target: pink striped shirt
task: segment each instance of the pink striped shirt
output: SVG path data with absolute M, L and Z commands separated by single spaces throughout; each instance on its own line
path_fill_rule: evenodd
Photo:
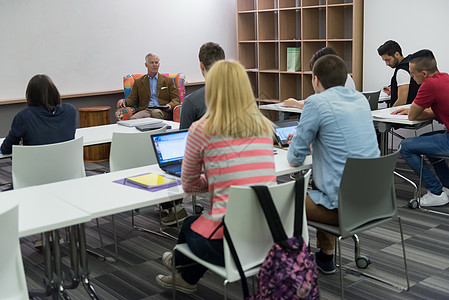
M 203 131 L 205 121 L 199 121 L 192 124 L 189 130 L 184 158 L 182 166 L 182 185 L 185 192 L 190 193 L 210 191 L 210 198 L 211 210 L 201 216 L 192 224 L 191 229 L 207 239 L 220 224 L 225 214 L 230 185 L 271 185 L 276 183 L 275 168 L 273 153 L 272 137 L 262 136 L 247 138 L 236 138 L 213 136 L 204 136 Z M 213 234 L 212 239 L 223 239 L 223 229 L 220 228 Z M 204 166 L 205 173 L 201 174 Z

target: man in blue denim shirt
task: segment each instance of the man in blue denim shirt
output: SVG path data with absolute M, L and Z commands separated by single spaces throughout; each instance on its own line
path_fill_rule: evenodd
M 347 75 L 347 69 L 342 59 L 335 55 L 326 55 L 317 60 L 313 67 L 312 84 L 316 94 L 309 97 L 305 103 L 295 135 L 292 137 L 287 156 L 289 163 L 293 166 L 300 166 L 312 147 L 313 169 L 313 178 L 316 189 L 309 191 L 306 202 L 307 219 L 338 226 L 338 191 L 344 167 L 348 157 L 377 157 L 380 153 L 378 146 L 369 104 L 364 95 L 353 89 L 344 88 Z M 320 250 L 316 255 L 317 264 L 322 272 L 326 274 L 331 274 L 335 272 L 335 266 L 333 262 L 333 253 L 335 246 L 335 237 L 322 231 L 317 231 L 317 246 Z

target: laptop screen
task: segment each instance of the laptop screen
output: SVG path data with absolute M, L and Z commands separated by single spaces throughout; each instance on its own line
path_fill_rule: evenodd
M 154 147 L 158 158 L 159 164 L 181 161 L 183 160 L 188 132 L 187 130 L 184 131 L 175 131 L 153 135 L 151 136 Z
M 288 135 L 293 134 L 295 134 L 297 126 L 298 125 L 292 125 L 294 126 L 280 127 L 275 128 L 276 132 L 276 137 L 281 144 L 281 146 L 288 146 L 286 139 L 287 139 Z

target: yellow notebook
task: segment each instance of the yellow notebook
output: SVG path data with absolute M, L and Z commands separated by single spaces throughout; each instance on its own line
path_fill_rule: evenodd
M 165 177 L 166 176 L 151 173 L 149 174 L 142 175 L 126 178 L 126 181 L 129 182 L 145 187 L 151 187 L 164 185 L 172 183 L 176 181 L 176 180 Z

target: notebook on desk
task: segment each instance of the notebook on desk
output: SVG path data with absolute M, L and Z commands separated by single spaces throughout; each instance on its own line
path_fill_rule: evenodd
M 139 119 L 121 120 L 117 122 L 117 124 L 128 127 L 133 127 L 143 125 L 163 123 L 163 121 L 159 119 L 149 118 L 141 118 Z
M 172 175 L 179 177 L 181 176 L 181 167 L 184 156 L 187 136 L 189 131 L 187 130 L 174 131 L 152 135 L 151 139 L 157 159 L 160 168 L 165 172 Z

